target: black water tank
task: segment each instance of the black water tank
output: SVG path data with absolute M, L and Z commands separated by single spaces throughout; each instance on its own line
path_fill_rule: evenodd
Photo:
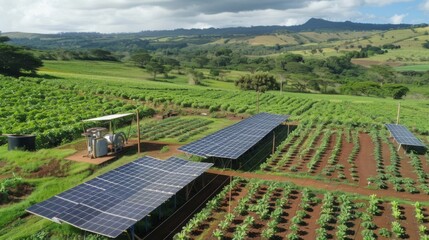
M 36 150 L 35 141 L 35 136 L 33 135 L 8 135 L 8 151 L 17 149 L 21 150 L 34 151 Z

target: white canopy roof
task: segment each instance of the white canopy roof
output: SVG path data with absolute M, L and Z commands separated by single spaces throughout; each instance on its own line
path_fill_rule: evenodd
M 134 115 L 134 113 L 126 113 L 122 114 L 116 114 L 108 115 L 100 117 L 88 119 L 87 120 L 83 120 L 83 122 L 96 121 L 108 121 L 120 118 L 127 116 Z

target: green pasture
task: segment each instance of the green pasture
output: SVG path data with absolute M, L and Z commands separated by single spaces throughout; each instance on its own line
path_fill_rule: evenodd
M 401 66 L 394 68 L 398 71 L 429 71 L 429 64 L 422 64 L 420 65 L 409 65 Z
M 205 78 L 202 82 L 202 86 L 192 86 L 188 84 L 188 77 L 184 70 L 181 70 L 182 74 L 177 74 L 177 70 L 172 70 L 167 78 L 162 74 L 157 74 L 155 81 L 151 74 L 142 69 L 125 63 L 119 62 L 87 61 L 48 61 L 44 61 L 44 65 L 39 72 L 42 77 L 49 76 L 64 79 L 95 81 L 110 84 L 135 84 L 147 88 L 206 88 L 206 87 L 227 89 L 234 88 L 233 81 L 244 73 L 237 71 L 223 71 L 220 77 L 224 80 L 217 80 L 209 75 L 209 70 L 205 69 L 201 70 L 204 74 Z

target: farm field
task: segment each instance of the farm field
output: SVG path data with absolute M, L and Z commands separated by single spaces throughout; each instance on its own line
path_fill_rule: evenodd
M 102 75 L 90 77 L 84 74 L 74 73 L 66 77 L 62 72 L 43 72 L 59 78 L 54 80 L 45 80 L 44 84 L 70 90 L 77 89 L 89 95 L 95 95 L 100 94 L 118 99 L 133 100 L 150 103 L 159 106 L 174 104 L 175 106 L 212 111 L 225 111 L 239 114 L 244 113 L 251 114 L 256 112 L 256 93 L 239 91 L 229 87 L 221 90 L 204 87 L 198 87 L 181 84 L 169 83 L 154 81 L 141 81 L 134 79 L 109 78 Z M 340 123 L 367 126 L 371 124 L 381 124 L 395 121 L 396 115 L 397 101 L 389 99 L 338 95 L 329 95 L 313 94 L 269 92 L 261 96 L 260 105 L 260 111 L 291 114 L 293 120 L 312 119 L 316 117 L 327 120 Z M 429 131 L 428 121 L 424 117 L 429 114 L 427 106 L 428 100 L 418 99 L 406 99 L 400 102 L 402 107 L 401 122 L 419 132 Z M 413 113 L 418 109 L 422 114 L 417 115 Z M 84 65 L 85 61 L 80 63 Z M 210 80 L 214 82 L 220 81 Z
M 51 238 L 62 239 L 69 237 L 80 239 L 84 232 L 67 225 L 58 225 L 36 216 L 30 216 L 25 213 L 25 209 L 37 202 L 43 201 L 68 189 L 145 155 L 149 152 L 161 155 L 170 156 L 178 153 L 173 146 L 179 146 L 194 139 L 218 130 L 235 122 L 234 120 L 212 118 L 204 116 L 184 116 L 169 118 L 164 120 L 144 119 L 142 123 L 142 133 L 150 133 L 149 129 L 155 126 L 160 130 L 161 125 L 174 124 L 183 128 L 200 124 L 204 131 L 199 133 L 189 131 L 184 134 L 162 138 L 150 141 L 144 140 L 142 146 L 143 151 L 140 155 L 132 151 L 123 155 L 119 159 L 104 166 L 100 166 L 65 160 L 64 158 L 83 148 L 85 143 L 80 139 L 68 144 L 64 144 L 57 148 L 41 149 L 36 152 L 16 151 L 8 151 L 6 145 L 0 146 L 0 184 L 9 190 L 5 196 L 3 191 L 0 192 L 0 215 L 5 217 L 0 218 L 0 239 L 19 239 L 33 236 L 41 236 L 41 239 Z M 86 234 L 86 239 L 108 239 L 94 234 Z M 180 143 L 181 137 L 185 139 Z
M 143 140 L 154 141 L 158 141 L 184 144 L 200 138 L 217 130 L 226 127 L 235 121 L 219 118 L 221 119 L 212 118 L 204 116 L 183 116 L 181 117 L 172 117 L 162 120 L 148 120 L 143 122 L 140 129 L 141 133 L 141 137 Z M 131 132 L 133 138 L 137 136 L 134 128 Z
M 207 203 L 206 207 L 192 218 L 175 237 L 179 239 L 331 239 L 397 239 L 401 238 L 414 239 L 427 239 L 428 233 L 427 207 L 418 202 L 403 202 L 383 200 L 374 195 L 363 198 L 357 195 L 350 195 L 339 192 L 328 192 L 306 188 L 302 188 L 286 183 L 259 180 L 255 179 L 250 180 L 238 178 L 235 179 L 219 194 Z
M 209 189 L 197 189 L 217 196 L 204 199 L 176 219 L 181 223 L 169 233 L 176 234 L 175 239 L 366 239 L 414 239 L 429 240 L 429 153 L 419 155 L 400 149 L 383 124 L 396 122 L 398 107 L 400 102 L 400 122 L 425 143 L 429 144 L 429 87 L 408 82 L 403 84 L 410 88 L 410 93 L 401 100 L 378 97 L 268 91 L 259 95 L 254 91 L 242 91 L 233 82 L 253 69 L 225 67 L 219 76 L 212 76 L 211 65 L 193 69 L 204 74 L 200 85 L 189 85 L 188 66 L 170 70 L 166 75 L 158 74 L 155 80 L 152 74 L 127 62 L 78 60 L 62 61 L 47 60 L 36 76 L 13 78 L 0 75 L 0 134 L 36 134 L 38 152 L 7 151 L 5 138 L 0 138 L 0 239 L 107 239 L 98 235 L 90 234 L 66 224 L 59 225 L 25 212 L 28 207 L 150 153 L 161 159 L 176 155 L 191 160 L 203 161 L 177 150 L 180 146 L 195 141 L 259 112 L 290 115 L 288 124 L 293 130 L 286 139 L 272 144 L 270 136 L 263 144 L 272 155 L 263 160 L 255 153 L 256 170 L 247 171 L 214 167 L 209 169 L 207 175 L 217 175 L 225 184 L 229 178 L 233 182 L 218 193 Z M 363 65 L 388 64 L 398 71 L 425 71 L 429 70 L 427 54 L 421 44 L 429 39 L 426 32 L 429 28 L 419 28 L 387 31 L 349 32 L 316 32 L 282 33 L 252 37 L 223 38 L 207 45 L 207 55 L 223 53 L 216 47 L 238 43 L 240 55 L 250 59 L 259 58 L 242 45 L 251 45 L 260 56 L 266 57 L 264 51 L 272 53 L 274 48 L 293 47 L 276 45 L 300 45 L 293 52 L 302 54 L 311 60 L 343 55 L 345 51 L 358 50 L 358 45 L 402 44 L 403 48 L 389 51 L 385 54 L 357 60 Z M 82 119 L 117 113 L 135 112 L 140 111 L 141 136 L 143 153 L 139 154 L 133 149 L 126 151 L 113 161 L 99 165 L 67 161 L 65 157 L 88 148 L 82 136 Z M 129 133 L 134 142 L 136 137 L 135 123 L 128 119 L 117 123 L 118 130 Z M 186 41 L 186 37 L 158 37 L 158 43 Z M 154 226 L 144 221 L 137 223 L 138 233 L 152 233 L 145 228 Z M 332 89 L 337 89 L 349 79 L 335 79 Z M 155 222 L 162 227 L 160 214 L 154 213 Z M 166 215 L 177 217 L 172 209 L 167 209 Z M 174 51 L 166 50 L 164 54 L 174 56 Z M 118 239 L 130 239 L 125 232 Z M 165 50 L 152 52 L 154 57 Z M 331 76 L 347 78 L 346 74 Z
M 419 65 L 409 65 L 397 67 L 395 69 L 398 71 L 428 71 L 429 69 L 429 64 L 423 64 Z
M 263 171 L 272 172 L 276 174 L 341 182 L 367 188 L 429 195 L 428 175 L 429 169 L 429 160 L 428 155 L 406 154 L 401 148 L 398 152 L 398 146 L 388 135 L 387 130 L 374 127 L 368 131 L 361 129 L 354 129 L 349 127 L 333 126 L 326 126 L 322 123 L 312 125 L 301 126 L 290 135 L 285 141 L 281 143 L 272 157 L 260 166 Z

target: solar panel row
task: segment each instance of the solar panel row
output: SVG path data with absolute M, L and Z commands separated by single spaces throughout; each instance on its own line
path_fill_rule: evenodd
M 212 163 L 196 163 L 173 157 L 164 161 L 149 157 L 145 157 L 115 169 L 86 182 L 38 204 L 32 206 L 26 211 L 58 222 L 65 222 L 82 229 L 110 237 L 116 237 L 131 226 L 146 216 L 209 168 Z
M 280 115 L 264 113 L 260 113 L 246 119 L 237 123 L 189 144 L 179 148 L 179 150 L 195 155 L 203 157 L 215 157 L 233 159 L 237 159 L 255 145 L 274 129 L 290 117 L 287 115 Z
M 385 124 L 385 125 L 391 133 L 397 142 L 402 145 L 414 146 L 423 147 L 427 147 L 423 143 L 412 134 L 405 126 L 393 124 Z

